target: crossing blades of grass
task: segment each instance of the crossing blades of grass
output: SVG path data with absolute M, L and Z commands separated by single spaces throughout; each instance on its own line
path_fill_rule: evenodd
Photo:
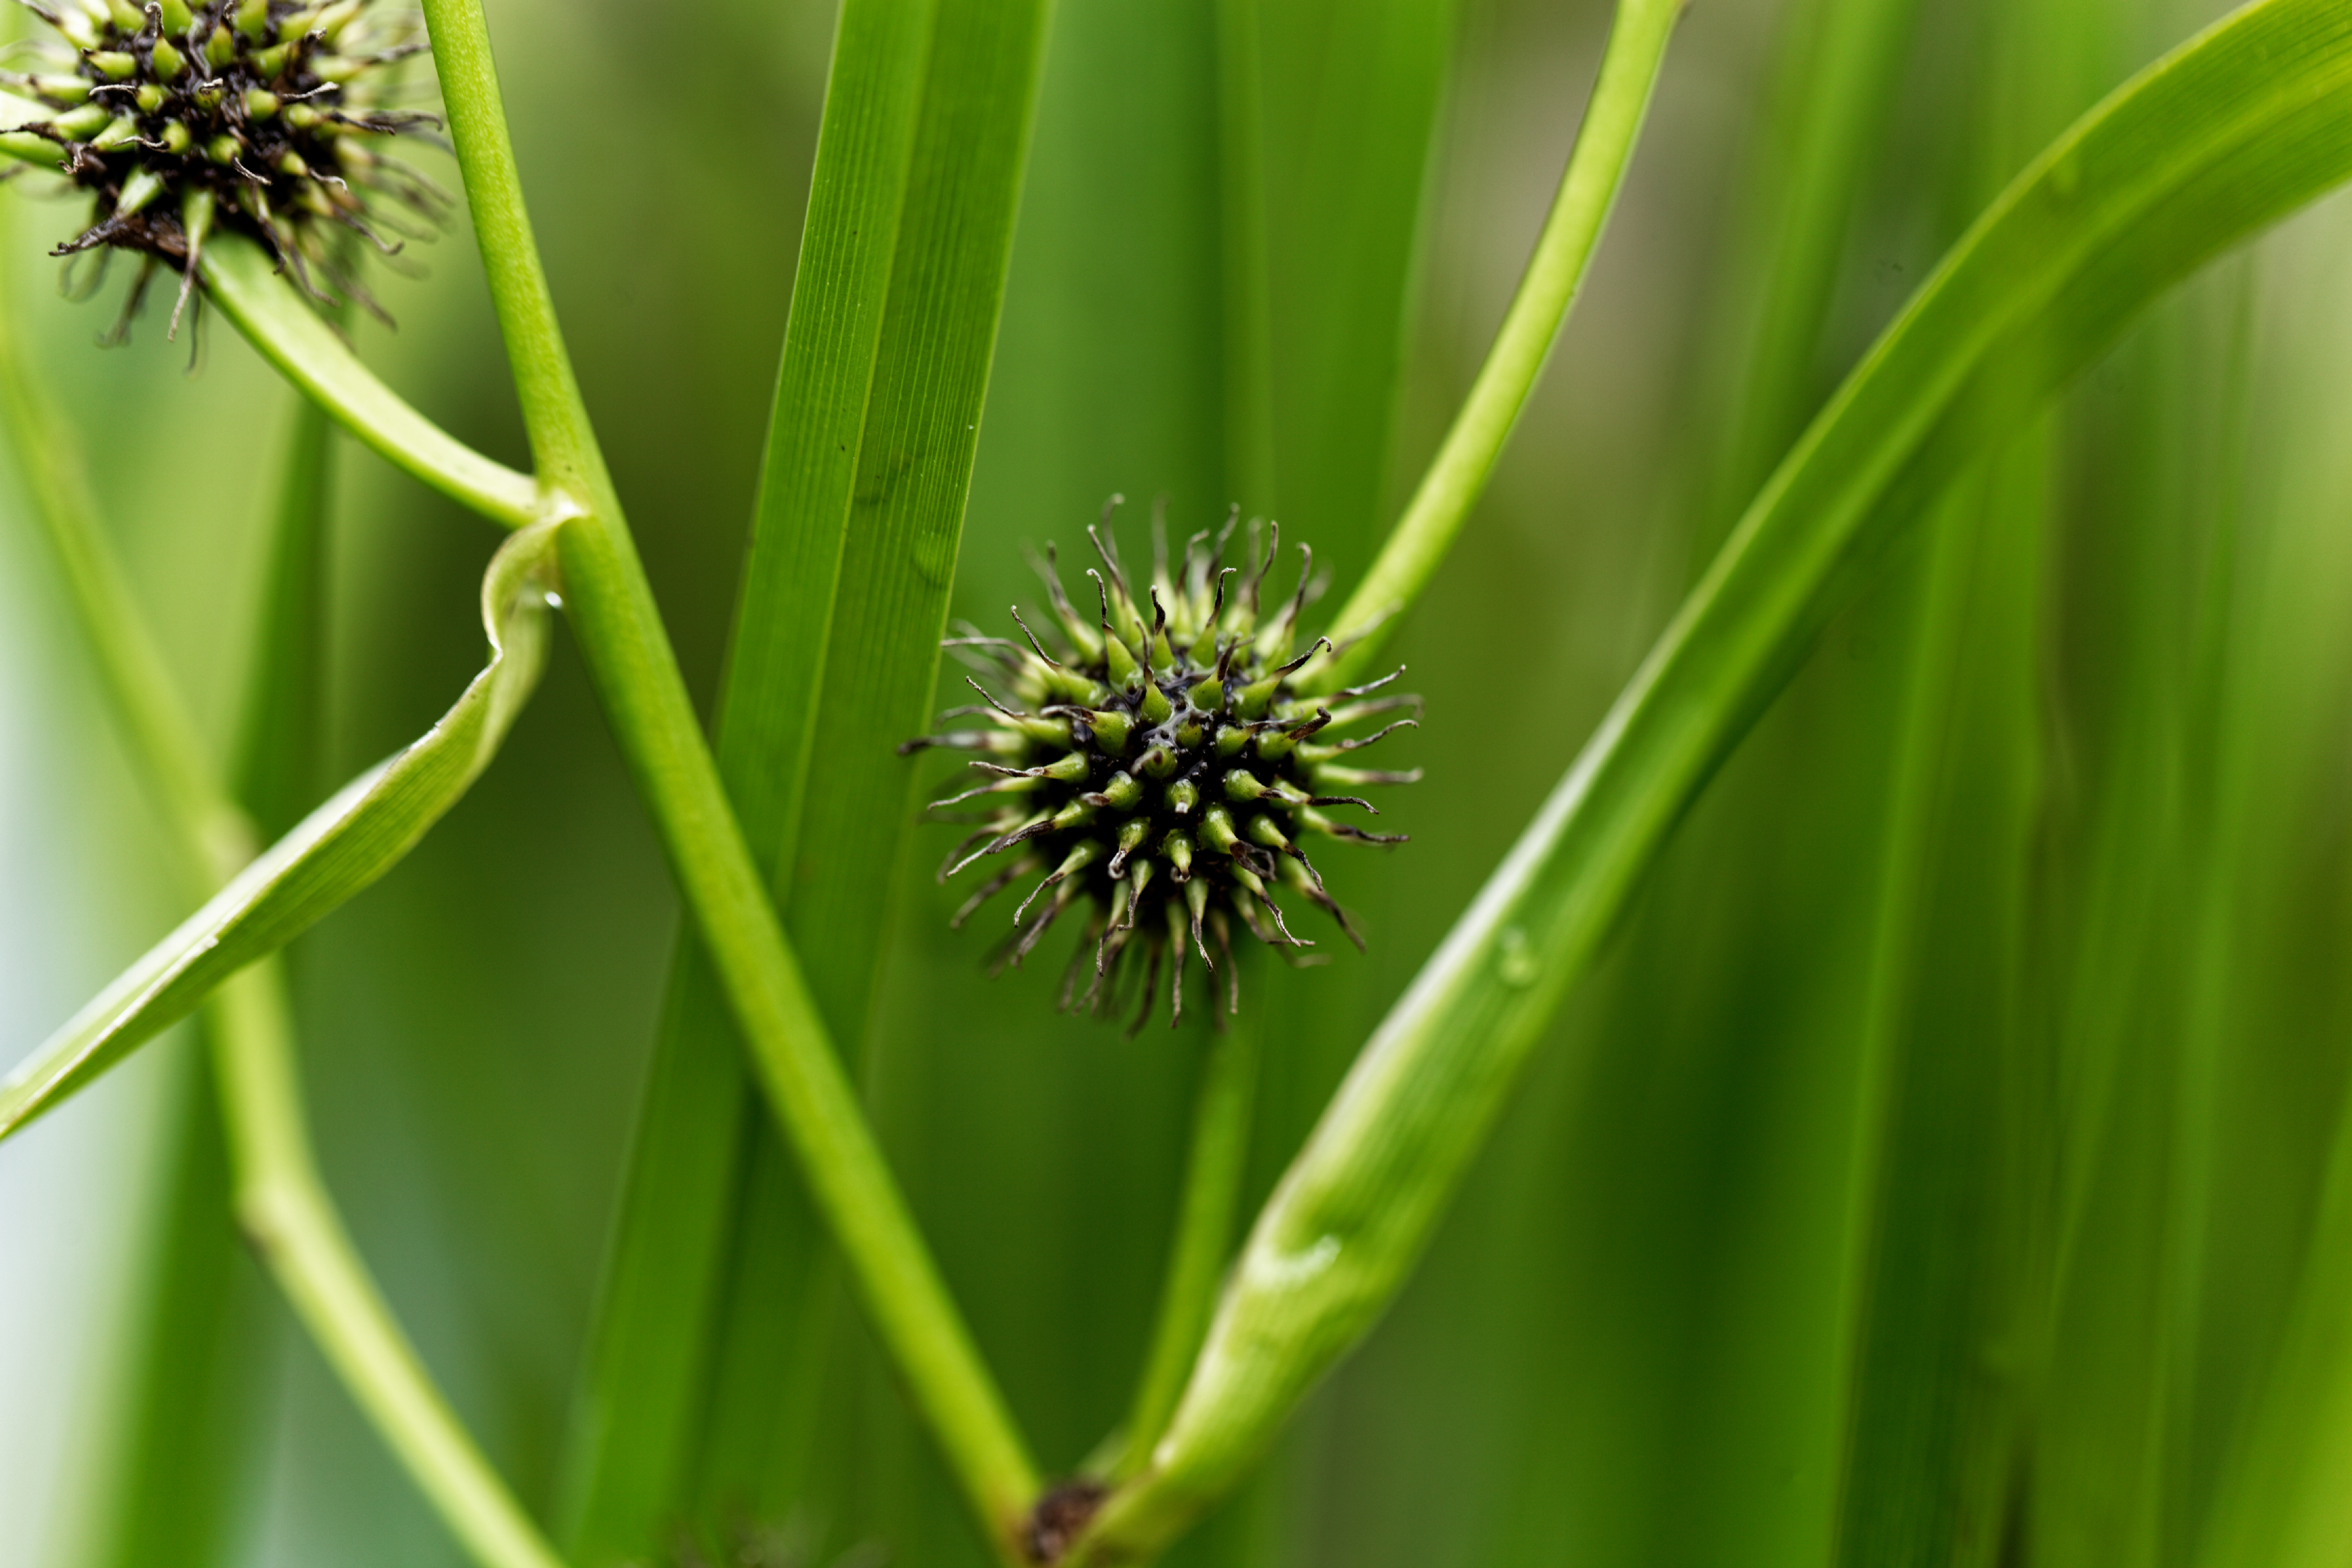
M 758 509 L 715 725 L 719 765 L 753 853 L 773 879 L 784 841 L 794 835 L 830 629 L 851 485 L 884 315 L 934 17 L 931 6 L 851 2 L 839 19 Z M 714 1294 L 723 1277 L 730 1213 L 750 1169 L 744 1140 L 763 1135 L 743 1117 L 751 1082 L 716 984 L 690 935 L 678 947 L 572 1419 L 562 1511 L 572 1549 L 589 1563 L 645 1549 L 674 1523 L 709 1365 Z
M 721 774 L 837 1038 L 856 1046 L 877 961 L 886 901 L 873 895 L 896 863 L 908 822 L 908 782 L 894 746 L 924 727 L 1019 187 L 1043 26 L 1041 6 L 973 8 L 951 0 L 937 7 L 851 4 L 842 12 L 753 533 L 716 723 Z M 635 1549 L 703 1507 L 739 1509 L 791 1489 L 816 1369 L 804 1361 L 823 1280 L 805 1208 L 783 1162 L 758 1155 L 773 1131 L 743 1121 L 740 1050 L 707 965 L 688 944 L 678 952 L 576 1411 L 569 1484 L 577 1547 L 589 1563 Z M 760 1300 L 712 1305 L 720 1279 Z M 820 728 L 834 765 L 812 774 Z M 828 823 L 822 839 L 802 832 L 811 813 Z M 724 1321 L 750 1337 L 712 1340 Z M 728 1267 L 729 1251 L 768 1267 Z
M 483 581 L 482 606 L 491 660 L 433 730 L 395 756 L 351 783 L 249 864 L 178 929 L 134 963 L 0 1084 L 0 1137 L 5 1137 L 86 1086 L 135 1047 L 191 1012 L 211 990 L 244 965 L 269 954 L 389 870 L 465 793 L 496 752 L 535 684 L 544 658 L 553 528 L 540 525 L 517 535 L 499 550 Z
M 226 1548 L 241 1463 L 251 1454 L 260 1288 L 233 1222 L 228 1151 L 211 1076 L 201 1058 L 175 1062 L 164 1091 L 163 1179 L 142 1250 L 137 1304 L 123 1342 L 131 1369 L 119 1406 L 107 1424 L 86 1563 L 124 1568 L 169 1557 L 197 1565 L 219 1561 Z M 14 289 L 0 290 L 0 372 L 13 463 L 25 483 L 118 721 L 146 765 L 142 777 L 182 849 L 173 886 L 191 902 L 201 901 L 247 851 L 251 831 L 212 791 L 205 752 L 102 533 L 78 443 L 56 418 L 25 357 Z M 290 457 L 299 464 L 305 442 L 298 433 Z
M 2352 6 L 2340 0 L 2273 0 L 2239 12 L 2136 77 L 2039 157 L 1955 247 L 1782 464 L 1566 778 L 1363 1054 L 1255 1228 L 1153 1472 L 1104 1510 L 1089 1561 L 1149 1554 L 1234 1479 L 1316 1379 L 1368 1331 L 1411 1267 L 1536 1037 L 1589 962 L 1681 811 L 1801 658 L 1811 635 L 1874 549 L 2001 426 L 2078 368 L 2150 299 L 2203 260 L 2352 174 Z
M 811 668 L 804 647 L 765 649 L 788 680 L 820 676 L 814 707 L 782 692 L 768 694 L 769 713 L 730 708 L 728 724 L 803 723 L 784 781 L 769 868 L 787 930 L 806 967 L 817 1005 L 853 1066 L 861 1065 L 902 862 L 914 827 L 917 773 L 897 751 L 908 736 L 927 732 L 1027 162 L 1051 6 L 1045 0 L 940 0 L 923 58 L 921 90 L 861 426 L 848 455 L 774 445 L 759 530 L 788 552 L 803 529 L 814 540 L 838 531 L 838 563 L 821 664 Z M 797 1398 L 786 1421 L 758 1420 L 748 1449 L 726 1404 L 773 1394 L 719 1368 L 709 1462 L 713 1479 L 751 1475 L 755 1465 L 789 1488 L 817 1408 Z M 753 1352 L 803 1385 L 839 1353 L 821 1323 L 780 1360 Z M 788 610 L 768 597 L 773 587 L 747 583 L 738 632 Z M 814 1307 L 806 1271 L 787 1283 L 793 1319 Z M 792 1213 L 789 1195 L 772 1189 L 751 1212 L 782 1217 Z M 736 1321 L 755 1321 L 770 1304 L 755 1297 L 730 1304 Z M 738 1244 L 748 1249 L 791 1239 L 749 1228 Z M 747 637 L 736 648 L 748 684 L 766 674 L 751 668 Z
M 483 593 L 495 661 L 441 728 L 351 789 L 256 864 L 265 875 L 230 879 L 251 838 L 238 810 L 212 782 L 182 700 L 104 540 L 68 432 L 58 426 L 11 333 L 0 338 L 0 375 L 16 448 L 118 721 L 170 826 L 192 889 L 229 881 L 219 899 L 147 959 L 83 1017 L 92 1025 L 31 1115 L 203 1000 L 213 1072 L 185 1087 L 218 1092 L 218 1114 L 185 1111 L 171 1196 L 120 1484 L 133 1489 L 102 1521 L 101 1561 L 207 1560 L 220 1551 L 237 1404 L 244 1396 L 223 1320 L 235 1310 L 236 1240 L 220 1223 L 232 1214 L 346 1385 L 457 1539 L 485 1568 L 556 1568 L 553 1555 L 446 1405 L 352 1246 L 312 1161 L 278 946 L 394 862 L 478 773 L 535 679 L 543 634 L 548 528 L 525 531 L 496 557 Z M 324 425 L 299 419 L 281 507 L 275 593 L 315 603 Z M 258 760 L 247 775 L 292 788 L 315 717 L 300 684 L 261 679 L 249 715 Z M 266 600 L 269 620 L 287 633 L 262 642 L 281 654 L 314 656 L 315 619 Z
M 696 718 L 579 390 L 530 228 L 481 7 L 470 0 L 427 0 L 433 48 L 486 273 L 541 481 L 572 508 L 557 536 L 567 604 L 590 673 L 801 1171 L 849 1263 L 850 1279 L 994 1546 L 1007 1555 L 1035 1485 L 1033 1468 L 867 1125 L 835 1049 L 818 994 L 846 984 L 871 988 L 833 963 L 830 946 L 804 967 L 792 949 Z M 899 721 L 892 698 L 909 675 L 901 657 L 918 631 L 938 636 L 978 413 L 962 432 L 925 427 L 936 389 L 982 388 L 992 334 L 957 331 L 979 300 L 992 321 L 1042 34 L 1043 8 L 970 5 L 943 12 L 930 62 L 938 110 L 915 141 L 906 235 L 921 237 L 892 268 L 923 306 L 885 322 L 858 467 L 840 597 L 862 604 L 861 577 L 877 582 L 874 621 L 844 635 L 871 637 L 881 656 L 839 673 L 861 705 L 848 731 Z M 848 779 L 874 777 L 853 744 L 843 760 Z M 879 913 L 872 908 L 827 939 L 852 939 Z M 810 831 L 829 852 L 863 848 Z M 941 606 L 924 626 L 926 595 Z

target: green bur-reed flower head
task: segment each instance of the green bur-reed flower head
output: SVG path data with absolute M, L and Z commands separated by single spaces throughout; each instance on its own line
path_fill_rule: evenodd
M 53 255 L 122 248 L 145 258 L 116 335 L 127 326 L 158 263 L 173 264 L 183 274 L 173 333 L 190 297 L 205 239 L 218 228 L 238 230 L 263 241 L 311 297 L 328 302 L 314 272 L 382 314 L 334 259 L 336 231 L 358 235 L 389 256 L 400 248 L 378 229 L 425 238 L 362 195 L 373 192 L 437 226 L 449 200 L 422 175 L 370 143 L 437 121 L 433 116 L 381 106 L 393 63 L 425 48 L 416 14 L 380 15 L 364 0 L 20 0 L 58 35 L 38 47 L 44 69 L 0 73 L 0 84 L 55 111 L 0 132 L 0 151 L 30 163 L 53 165 L 96 199 L 92 223 Z
M 1261 592 L 1279 546 L 1278 529 L 1247 571 L 1221 564 L 1235 527 L 1193 535 L 1173 574 L 1155 523 L 1155 565 L 1146 595 L 1133 594 L 1105 512 L 1103 529 L 1088 529 L 1104 569 L 1093 570 L 1099 612 L 1092 621 L 1078 613 L 1061 583 L 1051 548 L 1040 570 L 1065 642 L 1050 651 L 1015 608 L 1023 643 L 973 634 L 948 643 L 1000 679 L 997 692 L 971 680 L 984 704 L 950 710 L 990 726 L 919 738 L 900 748 L 952 747 L 986 753 L 970 764 L 988 780 L 931 806 L 935 814 L 978 806 L 978 828 L 942 863 L 939 879 L 1009 856 L 956 914 L 957 926 L 1010 885 L 1034 876 L 994 967 L 1021 963 L 1068 910 L 1086 905 L 1088 925 L 1063 981 L 1061 1006 L 1097 1015 L 1124 1010 L 1127 976 L 1141 974 L 1132 1034 L 1150 1013 L 1163 963 L 1171 960 L 1171 1026 L 1181 1019 L 1186 946 L 1226 979 L 1230 1007 L 1238 1009 L 1229 922 L 1289 953 L 1315 945 L 1293 933 L 1276 893 L 1290 891 L 1323 908 L 1362 945 L 1305 848 L 1309 840 L 1394 845 L 1406 836 L 1366 833 L 1328 815 L 1335 807 L 1377 811 L 1352 789 L 1416 782 L 1421 775 L 1354 767 L 1350 754 L 1418 721 L 1403 716 L 1371 733 L 1340 738 L 1367 721 L 1420 706 L 1416 697 L 1377 694 L 1403 672 L 1320 698 L 1298 684 L 1337 651 L 1326 637 L 1292 656 L 1300 616 L 1314 595 L 1311 552 L 1302 548 L 1297 589 L 1272 617 L 1260 617 Z

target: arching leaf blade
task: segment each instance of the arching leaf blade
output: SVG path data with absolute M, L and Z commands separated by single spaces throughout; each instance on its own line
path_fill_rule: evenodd
M 555 523 L 519 532 L 495 555 L 482 585 L 483 619 L 491 645 L 491 660 L 428 734 L 348 784 L 252 862 L 215 897 L 122 973 L 0 1084 L 0 1137 L 7 1136 L 93 1081 L 134 1048 L 190 1013 L 213 989 L 243 966 L 273 952 L 391 869 L 454 805 L 489 763 L 533 689 L 544 661 Z

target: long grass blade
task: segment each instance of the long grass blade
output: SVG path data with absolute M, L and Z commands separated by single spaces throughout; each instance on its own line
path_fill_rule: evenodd
M 788 930 L 805 962 L 816 1003 L 852 1066 L 862 1068 L 904 852 L 916 826 L 917 773 L 898 752 L 898 742 L 928 729 L 1027 162 L 1052 5 L 1045 0 L 940 0 L 870 390 L 846 492 L 839 574 L 806 756 L 820 759 L 777 843 L 773 871 Z M 760 1391 L 720 1368 L 712 1457 L 713 1475 L 740 1474 L 761 1457 L 734 1448 L 723 1435 L 744 1429 L 727 1406 Z M 795 1390 L 799 1430 L 772 1430 L 760 1446 L 778 1449 L 787 1487 L 823 1408 Z M 839 1356 L 844 1335 L 817 1332 L 776 1363 L 804 1384 Z M 772 1193 L 751 1212 L 782 1217 L 792 1211 Z M 814 1308 L 806 1279 L 790 1282 L 800 1312 Z M 733 1304 L 737 1322 L 758 1321 L 755 1299 Z M 742 1246 L 772 1245 L 772 1232 L 745 1232 Z
M 1831 387 L 1818 349 L 1860 190 L 1881 150 L 1903 45 L 1911 31 L 1916 0 L 1814 0 L 1790 8 L 1790 21 L 1753 171 L 1741 185 L 1739 258 L 1747 263 L 1727 279 L 1729 297 L 1715 337 L 1745 361 L 1734 373 L 1727 447 L 1718 458 L 1707 522 L 1721 515 L 1727 528 Z
M 205 745 L 181 704 L 165 658 L 150 633 L 118 561 L 105 544 L 86 464 L 71 434 L 58 420 L 24 351 L 13 300 L 0 310 L 0 398 L 5 398 L 7 435 L 31 500 L 31 518 L 43 533 L 79 624 L 88 628 L 91 655 L 128 737 L 148 764 L 147 784 L 185 858 L 175 869 L 183 892 L 200 899 L 251 857 L 253 829 L 219 796 Z
M 831 626 L 850 491 L 887 301 L 930 42 L 932 7 L 851 0 L 839 20 L 752 534 L 724 683 L 714 717 L 718 763 L 748 841 L 783 908 L 790 887 L 775 876 L 796 829 Z M 751 1086 L 740 1047 L 707 962 L 686 936 L 677 955 L 572 1418 L 562 1510 L 572 1548 L 590 1563 L 650 1549 L 678 1517 L 694 1419 L 702 1404 L 730 1211 L 751 1168 L 742 1140 L 767 1136 L 741 1114 Z
M 813 750 L 829 762 L 803 803 L 793 877 L 789 926 L 804 942 L 822 1006 L 855 1050 L 875 984 L 889 900 L 879 896 L 910 829 L 917 777 L 896 749 L 929 718 L 1019 199 L 1049 7 L 1036 0 L 1013 5 L 942 0 L 892 279 L 892 308 L 883 326 L 850 508 Z
M 102 1568 L 168 1560 L 198 1566 L 224 1560 L 255 1407 L 253 1316 L 260 1292 L 232 1219 L 227 1148 L 210 1075 L 199 1062 L 182 1061 L 167 1079 L 159 1203 L 142 1247 L 138 1308 L 124 1341 L 131 1372 L 110 1428 L 85 1563 Z M 106 547 L 79 446 L 35 382 L 19 338 L 14 289 L 0 293 L 0 387 L 13 465 L 31 492 L 31 514 L 45 534 L 117 720 L 144 764 L 141 775 L 178 849 L 175 888 L 193 902 L 210 893 L 222 872 L 249 854 L 253 830 L 211 787 L 208 760 L 112 552 Z
M 480 1568 L 562 1568 L 561 1560 L 480 1453 L 438 1390 L 361 1259 L 315 1170 L 300 1096 L 282 965 L 274 952 L 228 978 L 218 992 L 213 1038 L 232 1152 L 238 1220 L 324 1355 L 419 1488 Z
M 1843 1326 L 1853 1366 L 1836 1560 L 1851 1564 L 1994 1561 L 2012 1516 L 2015 1450 L 2031 1371 L 2020 1354 L 1995 1372 L 1985 1364 L 1989 1346 L 2021 1343 L 2042 1302 L 2032 1283 L 2036 1118 L 2023 1007 L 2029 845 L 2039 803 L 2036 668 L 2045 444 L 2028 441 L 1953 488 L 1933 520 L 1893 793 L 1863 1040 L 1864 1089 Z
M 2122 88 L 2037 159 L 1951 252 L 1777 472 L 1569 774 L 1365 1051 L 1255 1228 L 1154 1470 L 1100 1516 L 1092 1561 L 1151 1551 L 1234 1479 L 1315 1380 L 1368 1331 L 1412 1265 L 1539 1030 L 1590 960 L 1686 803 L 1786 679 L 1862 561 L 2037 393 L 2063 383 L 2150 299 L 2203 260 L 2352 174 L 2352 6 L 2336 0 L 2270 0 L 2210 28 Z
M 1362 572 L 1375 547 L 1397 418 L 1412 308 L 1425 253 L 1433 169 L 1461 28 L 1461 0 L 1249 0 L 1219 10 L 1221 131 L 1229 287 L 1225 342 L 1236 353 L 1227 374 L 1265 380 L 1227 382 L 1238 397 L 1228 412 L 1228 499 L 1252 513 L 1277 517 L 1346 577 Z M 1253 279 L 1251 220 L 1264 221 L 1265 277 Z M 1255 433 L 1245 424 L 1261 405 L 1271 432 Z M 1265 289 L 1263 322 L 1256 321 L 1253 286 Z M 1247 163 L 1251 135 L 1259 142 L 1260 168 Z M 1263 212 L 1249 209 L 1255 186 Z
M 432 44 L 490 290 L 537 462 L 569 511 L 555 533 L 567 604 L 591 675 L 777 1116 L 868 1313 L 992 1544 L 1008 1557 L 1035 1487 L 1034 1466 L 908 1207 L 839 1060 L 807 970 L 797 960 L 725 794 L 581 395 L 534 242 L 482 13 L 477 0 L 426 0 Z M 994 116 L 992 94 L 977 92 L 948 101 L 936 136 L 918 142 L 915 185 L 949 199 L 1000 164 L 1015 187 L 1028 115 Z M 958 58 L 949 41 L 973 53 L 959 68 L 1033 81 L 1043 15 L 976 6 L 933 57 Z M 859 496 L 888 503 L 960 482 L 970 455 L 950 437 L 947 462 L 933 466 L 897 446 L 882 467 L 911 483 L 876 491 L 873 465 L 861 461 Z M 943 323 L 927 319 L 884 336 L 935 376 L 987 355 L 983 345 L 933 336 Z M 916 566 L 946 577 L 952 560 L 925 556 L 917 539 Z M 950 269 L 961 285 L 983 289 L 989 279 Z M 939 236 L 957 256 L 952 225 Z
M 903 666 L 929 691 L 947 584 L 930 589 L 931 607 L 905 602 L 903 563 L 835 598 L 846 552 L 877 550 L 902 563 L 907 536 L 878 544 L 852 496 L 875 450 L 911 442 L 940 452 L 940 486 L 909 514 L 915 532 L 956 531 L 984 384 L 1035 67 L 1035 14 L 942 18 L 927 6 L 851 5 L 842 16 L 754 531 L 717 722 L 719 768 L 798 945 L 865 942 L 864 959 L 809 953 L 821 991 L 878 956 L 869 883 L 852 877 L 849 909 L 812 918 L 803 900 L 841 899 L 837 879 L 809 888 L 796 876 L 803 809 L 863 816 L 868 854 L 889 866 L 906 826 L 905 787 L 860 795 L 865 784 L 808 773 L 818 724 L 842 700 L 830 688 Z M 585 1554 L 640 1549 L 659 1525 L 691 1513 L 693 1498 L 742 1500 L 792 1489 L 790 1412 L 809 1409 L 809 1395 L 708 1361 L 716 1322 L 740 1322 L 802 1383 L 819 1371 L 795 1358 L 820 1281 L 810 1276 L 809 1228 L 783 1163 L 737 1143 L 740 1052 L 706 964 L 681 952 L 643 1112 L 576 1430 L 572 1483 Z M 844 721 L 885 762 L 894 761 L 895 721 L 869 709 Z M 688 1415 L 707 1385 L 701 1462 L 690 1479 L 679 1468 Z M 715 1314 L 705 1303 L 721 1274 L 763 1297 Z M 824 1002 L 842 1038 L 856 1040 L 861 1007 L 837 994 Z M 722 1268 L 721 1238 L 738 1253 L 777 1252 L 793 1266 Z M 952 147 L 983 161 L 944 182 L 935 163 Z M 903 404 L 910 377 L 920 397 L 895 428 L 873 421 Z M 958 370 L 942 377 L 935 350 L 969 340 Z M 856 872 L 855 850 L 829 841 L 826 865 Z M 913 619 L 877 631 L 877 601 Z M 722 1228 L 730 1205 L 740 1205 L 745 1230 Z M 908 363 L 908 331 L 924 335 L 924 353 Z M 730 1342 L 721 1356 L 758 1354 Z

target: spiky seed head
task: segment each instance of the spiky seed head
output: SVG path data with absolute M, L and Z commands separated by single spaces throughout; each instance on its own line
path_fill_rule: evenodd
M 1123 1009 L 1127 992 L 1140 989 L 1135 1028 L 1150 1015 L 1163 965 L 1170 970 L 1171 1026 L 1181 1016 L 1187 949 L 1197 954 L 1236 1009 L 1232 928 L 1293 955 L 1316 944 L 1296 934 L 1276 894 L 1296 895 L 1323 908 L 1352 940 L 1357 935 L 1307 852 L 1313 841 L 1394 845 L 1406 836 L 1370 833 L 1332 814 L 1376 811 L 1356 790 L 1418 781 L 1419 773 L 1374 772 L 1349 764 L 1349 754 L 1416 722 L 1420 699 L 1387 693 L 1399 674 L 1323 697 L 1302 689 L 1336 650 L 1322 637 L 1296 651 L 1301 616 L 1317 595 L 1310 552 L 1302 547 L 1295 590 L 1276 603 L 1265 591 L 1279 549 L 1279 528 L 1250 529 L 1247 565 L 1224 565 L 1239 514 L 1214 533 L 1194 534 L 1171 571 L 1161 521 L 1155 516 L 1153 570 L 1139 585 L 1125 566 L 1109 527 L 1117 496 L 1089 535 L 1101 565 L 1090 568 L 1092 609 L 1083 612 L 1066 591 L 1051 545 L 1040 567 L 1053 616 L 1034 620 L 1013 610 L 1019 640 L 970 634 L 947 645 L 994 681 L 969 681 L 982 700 L 950 712 L 984 724 L 906 742 L 901 753 L 935 746 L 972 752 L 977 782 L 930 807 L 980 825 L 940 866 L 940 881 L 974 867 L 986 878 L 954 919 L 958 926 L 999 892 L 1032 878 L 996 964 L 1020 964 L 1068 910 L 1082 910 L 1087 928 L 1065 977 L 1060 1005 L 1097 1015 Z
M 156 264 L 172 264 L 184 277 L 173 331 L 190 297 L 205 238 L 222 228 L 241 231 L 265 243 L 312 298 L 327 300 L 320 276 L 373 310 L 375 306 L 338 265 L 331 236 L 346 232 L 392 255 L 400 246 L 381 231 L 421 238 L 440 224 L 451 203 L 429 180 L 379 150 L 382 140 L 438 122 L 435 116 L 385 106 L 395 62 L 425 49 L 421 16 L 375 8 L 363 0 L 20 0 L 55 31 L 37 50 L 35 70 L 0 72 L 0 84 L 52 111 L 0 132 L 0 150 L 26 163 L 51 166 L 95 198 L 92 223 L 53 254 L 127 249 L 145 261 L 123 319 L 127 323 Z M 426 220 L 421 228 L 386 212 L 389 204 Z

